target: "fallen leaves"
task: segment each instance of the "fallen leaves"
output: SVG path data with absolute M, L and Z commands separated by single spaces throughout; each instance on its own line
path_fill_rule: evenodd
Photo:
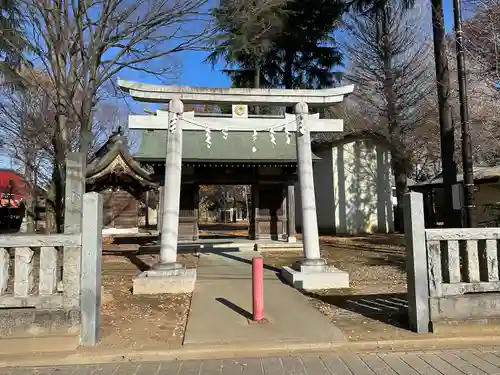
M 158 262 L 158 255 L 154 254 L 129 256 L 120 254 L 103 256 L 102 273 L 102 280 L 104 292 L 113 296 L 102 305 L 101 312 L 102 341 L 101 346 L 112 347 L 143 348 L 151 348 L 166 345 L 170 347 L 176 347 L 181 345 L 187 320 L 192 294 L 164 295 L 132 295 L 132 288 L 133 278 L 141 272 L 138 266 L 143 267 L 149 267 Z M 198 258 L 190 254 L 179 254 L 179 261 L 190 267 L 196 267 Z
M 379 235 L 354 236 L 348 237 L 321 236 L 321 253 L 328 263 L 349 273 L 350 281 L 350 289 L 340 289 L 320 290 L 313 293 L 306 293 L 311 303 L 333 323 L 341 329 L 349 340 L 368 340 L 391 339 L 403 336 L 413 336 L 413 333 L 401 327 L 405 327 L 407 323 L 406 302 L 406 283 L 404 238 L 400 235 Z M 264 253 L 265 263 L 270 266 L 281 267 L 301 260 L 303 256 L 302 252 L 285 251 Z

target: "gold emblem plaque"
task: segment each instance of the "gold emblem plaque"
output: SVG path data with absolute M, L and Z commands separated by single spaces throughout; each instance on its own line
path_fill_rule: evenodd
M 245 111 L 245 106 L 243 105 L 236 105 L 235 108 L 235 113 L 237 116 L 241 116 L 244 115 Z

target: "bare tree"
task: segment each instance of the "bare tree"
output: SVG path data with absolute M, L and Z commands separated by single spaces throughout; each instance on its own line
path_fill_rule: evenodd
M 57 128 L 56 153 L 59 166 L 63 166 L 65 153 L 69 150 L 70 138 L 68 133 L 69 123 L 76 123 L 80 129 L 79 150 L 85 154 L 91 143 L 92 114 L 103 95 L 102 89 L 121 71 L 133 71 L 165 77 L 174 67 L 173 61 L 165 58 L 176 52 L 197 47 L 202 40 L 208 37 L 207 26 L 202 17 L 201 7 L 207 0 L 141 0 L 137 1 L 119 0 L 89 0 L 64 2 L 52 0 L 36 0 L 27 2 L 25 6 L 30 32 L 30 49 L 36 57 L 36 63 L 47 75 L 54 90 L 50 97 L 54 104 Z
M 2 139 L 2 152 L 18 163 L 21 172 L 24 176 L 27 190 L 25 200 L 27 228 L 31 233 L 34 229 L 34 216 L 37 191 L 37 186 L 49 186 L 51 178 L 51 169 L 53 161 L 53 151 L 51 133 L 53 133 L 53 109 L 51 101 L 37 85 L 33 86 L 24 85 L 23 91 L 14 92 L 7 86 L 2 86 L 2 93 L 0 101 L 0 132 Z
M 500 111 L 500 0 L 469 0 L 466 4 L 472 15 L 463 25 L 463 34 L 467 73 L 467 89 L 469 104 L 470 124 L 473 141 L 473 153 L 475 164 L 500 164 L 500 151 L 497 146 L 500 139 L 499 115 Z
M 109 86 L 120 72 L 153 75 L 164 79 L 177 68 L 171 54 L 188 49 L 198 48 L 210 35 L 210 17 L 202 10 L 207 0 L 84 0 L 77 1 L 41 0 L 20 0 L 23 4 L 27 31 L 30 36 L 28 41 L 34 66 L 45 74 L 42 80 L 30 68 L 25 74 L 27 82 L 38 85 L 50 102 L 54 112 L 54 130 L 51 134 L 55 157 L 52 176 L 55 187 L 56 201 L 63 201 L 66 155 L 72 148 L 73 140 L 77 141 L 77 148 L 85 157 L 92 144 L 92 129 L 95 118 L 94 114 L 98 105 L 109 92 Z M 73 128 L 77 130 L 77 137 L 72 134 Z M 81 163 L 86 164 L 86 156 Z
M 200 204 L 206 212 L 209 203 L 215 203 L 219 209 L 225 210 L 231 208 L 237 208 L 238 203 L 245 207 L 246 215 L 248 218 L 249 205 L 251 200 L 250 196 L 251 188 L 247 185 L 205 185 L 200 187 Z M 235 221 L 236 219 L 236 215 L 230 220 Z
M 27 185 L 26 208 L 28 231 L 33 230 L 34 205 L 36 201 L 38 188 L 43 187 L 50 192 L 58 187 L 53 185 L 53 167 L 56 161 L 56 152 L 53 140 L 56 132 L 55 111 L 51 96 L 50 81 L 46 75 L 38 71 L 31 71 L 28 76 L 37 76 L 37 83 L 31 84 L 26 80 L 23 90 L 14 92 L 7 86 L 0 87 L 0 122 L 0 135 L 2 139 L 2 151 L 18 163 Z M 89 152 L 96 150 L 107 138 L 112 130 L 122 124 L 124 118 L 116 104 L 109 101 L 100 101 L 93 113 L 92 131 L 93 136 Z M 47 208 L 49 212 L 49 227 L 56 229 L 62 225 L 62 213 L 63 203 L 54 193 L 47 196 Z M 70 151 L 78 150 L 79 124 L 71 123 L 67 130 L 71 140 L 68 146 Z M 45 82 L 45 87 L 41 87 L 40 82 Z M 26 75 L 27 71 L 22 72 Z
M 483 81 L 487 81 L 488 86 L 494 88 L 500 81 L 500 0 L 467 0 L 466 5 L 472 15 L 463 25 L 464 48 L 467 53 L 467 57 L 472 63 L 473 68 L 476 74 L 481 76 Z
M 353 14 L 344 22 L 347 33 L 344 43 L 351 66 L 346 78 L 358 86 L 354 94 L 358 105 L 358 124 L 375 130 L 386 137 L 391 149 L 391 161 L 396 185 L 398 217 L 402 225 L 402 197 L 407 189 L 407 177 L 410 172 L 411 149 L 407 148 L 407 141 L 421 119 L 416 108 L 433 89 L 431 63 L 429 48 L 422 25 L 415 14 L 398 1 L 388 1 L 386 6 L 361 15 Z

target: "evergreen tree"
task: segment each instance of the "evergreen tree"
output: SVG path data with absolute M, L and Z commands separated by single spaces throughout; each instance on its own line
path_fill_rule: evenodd
M 259 58 L 260 64 L 259 75 L 260 87 L 309 88 L 320 88 L 333 86 L 339 77 L 337 73 L 333 72 L 334 67 L 341 65 L 342 57 L 331 34 L 338 22 L 344 11 L 344 3 L 328 0 L 288 0 L 278 14 L 281 19 L 279 32 L 271 33 L 271 37 L 267 41 L 266 49 L 261 51 Z M 230 68 L 224 71 L 232 78 L 234 86 L 243 87 L 252 87 L 255 80 L 255 55 L 243 49 L 232 49 L 219 45 L 220 49 L 211 56 L 210 62 L 214 63 L 217 59 L 222 57 Z M 238 35 L 233 35 L 229 29 L 225 29 L 226 39 L 237 41 Z M 218 25 L 224 25 L 228 20 L 217 16 Z
M 218 8 L 214 9 L 213 13 L 217 23 L 217 33 L 213 43 L 214 51 L 208 56 L 207 61 L 214 65 L 220 60 L 225 61 L 229 66 L 237 62 L 246 62 L 242 67 L 241 72 L 245 71 L 245 77 L 248 81 L 247 87 L 261 87 L 260 80 L 261 75 L 260 68 L 273 40 L 282 30 L 285 17 L 284 6 L 287 0 L 221 0 Z M 227 74 L 233 70 L 226 70 Z

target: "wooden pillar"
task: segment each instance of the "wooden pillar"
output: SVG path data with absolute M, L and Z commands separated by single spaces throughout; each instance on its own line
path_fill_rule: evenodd
M 258 192 L 258 217 L 256 223 L 256 231 L 258 238 L 262 239 L 283 240 L 287 237 L 286 217 L 284 204 L 286 195 L 283 184 L 279 183 L 269 183 L 267 184 L 260 184 Z
M 157 229 L 159 233 L 161 233 L 162 227 L 163 212 L 164 202 L 164 188 L 162 185 L 159 189 L 159 195 L 158 199 L 159 201 L 157 211 Z
M 252 207 L 250 216 L 249 229 L 249 235 L 250 239 L 257 240 L 259 239 L 258 227 L 259 217 L 259 185 L 254 183 L 251 187 Z
M 149 190 L 145 192 L 145 227 L 148 228 L 149 226 Z
M 190 183 L 183 183 L 181 189 L 181 193 L 179 215 L 179 240 L 190 241 L 196 241 L 198 237 L 198 185 Z
M 296 232 L 295 209 L 295 187 L 293 181 L 288 183 L 287 190 L 287 213 L 288 237 L 287 239 L 289 243 L 296 243 Z

